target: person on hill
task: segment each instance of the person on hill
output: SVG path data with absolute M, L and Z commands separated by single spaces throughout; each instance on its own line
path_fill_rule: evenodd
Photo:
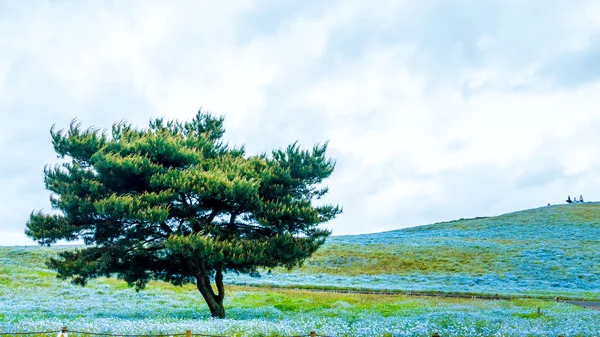
M 581 196 L 583 195 L 580 195 L 579 200 L 579 202 L 583 203 L 584 201 L 583 197 Z
M 566 202 L 570 204 L 571 203 L 573 202 L 570 197 L 570 195 L 569 195 L 566 201 Z

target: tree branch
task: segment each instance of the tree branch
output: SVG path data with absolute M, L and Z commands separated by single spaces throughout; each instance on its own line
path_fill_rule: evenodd
M 267 235 L 271 234 L 271 230 L 268 228 L 260 226 L 242 223 L 241 222 L 237 222 L 233 224 L 239 227 L 246 228 L 255 232 Z M 232 223 L 221 223 L 223 224 L 218 224 L 218 226 L 225 227 L 230 227 Z
M 173 230 L 165 223 L 167 222 L 162 222 L 158 225 L 160 225 L 160 228 L 166 232 L 168 237 L 168 235 L 173 233 Z
M 217 215 L 218 214 L 218 210 L 214 209 L 213 209 L 211 213 L 210 213 L 208 217 L 206 217 L 206 221 L 207 223 L 211 223 Z

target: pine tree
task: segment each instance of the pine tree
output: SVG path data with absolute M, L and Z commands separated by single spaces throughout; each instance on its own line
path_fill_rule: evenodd
M 323 244 L 330 231 L 318 228 L 319 224 L 333 219 L 342 209 L 336 205 L 314 205 L 313 201 L 328 193 L 321 182 L 332 174 L 336 162 L 326 157 L 327 144 L 316 145 L 310 150 L 301 149 L 296 143 L 268 154 L 246 155 L 243 147 L 232 147 L 222 141 L 224 130 L 222 117 L 215 117 L 200 110 L 193 120 L 184 123 L 159 119 L 151 120 L 147 129 L 135 128 L 125 122 L 115 123 L 110 131 L 101 131 L 94 128 L 82 129 L 80 123 L 73 121 L 68 130 L 50 129 L 53 146 L 62 162 L 45 168 L 45 186 L 51 193 L 52 215 L 33 210 L 26 225 L 26 234 L 42 245 L 50 246 L 59 240 L 83 241 L 85 248 L 64 251 L 46 263 L 61 277 L 83 286 L 92 278 L 117 276 L 138 290 L 143 289 L 149 280 L 162 280 L 177 285 L 193 282 L 205 300 L 213 317 L 225 318 L 223 273 L 228 272 L 257 274 L 262 268 L 299 266 Z

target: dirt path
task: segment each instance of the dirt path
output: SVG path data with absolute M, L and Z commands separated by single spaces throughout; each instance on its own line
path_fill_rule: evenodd
M 253 284 L 230 284 L 242 287 L 247 287 L 271 289 L 292 290 L 315 292 L 328 292 L 354 294 L 387 295 L 422 296 L 458 298 L 471 299 L 504 300 L 523 299 L 534 299 L 556 301 L 557 297 L 550 296 L 506 295 L 502 295 L 458 293 L 449 293 L 430 291 L 431 292 L 423 291 L 389 290 L 368 290 L 363 288 L 362 290 L 356 289 L 338 289 L 311 287 L 280 286 Z M 585 301 L 573 299 L 566 299 L 562 297 L 558 299 L 563 302 L 581 306 L 587 308 L 600 311 L 600 302 L 596 299 L 589 301 Z
M 566 303 L 568 303 L 580 306 L 586 308 L 598 311 L 600 311 L 600 301 L 573 301 L 567 300 Z

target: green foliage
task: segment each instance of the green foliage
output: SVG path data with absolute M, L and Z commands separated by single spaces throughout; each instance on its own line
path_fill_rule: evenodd
M 110 133 L 92 128 L 81 130 L 81 124 L 72 122 L 68 131 L 51 129 L 52 143 L 62 163 L 45 167 L 45 186 L 51 193 L 51 203 L 57 214 L 32 213 L 27 224 L 26 234 L 43 245 L 51 245 L 60 240 L 82 240 L 88 247 L 74 251 L 66 251 L 48 261 L 48 266 L 56 270 L 60 278 L 72 278 L 73 282 L 84 286 L 88 279 L 115 274 L 140 290 L 152 279 L 168 281 L 178 285 L 194 281 L 216 316 L 224 316 L 222 305 L 224 294 L 222 279 L 225 271 L 257 273 L 258 268 L 284 267 L 289 269 L 300 265 L 322 245 L 330 231 L 317 228 L 319 224 L 333 219 L 342 209 L 334 205 L 314 205 L 313 201 L 323 196 L 328 190 L 320 185 L 334 170 L 335 162 L 326 157 L 327 144 L 316 145 L 310 150 L 303 150 L 295 143 L 284 149 L 253 156 L 246 155 L 243 148 L 232 148 L 221 140 L 224 133 L 223 120 L 200 111 L 192 121 L 183 123 L 158 119 L 151 121 L 147 129 L 137 129 L 126 123 L 114 124 Z M 210 285 L 211 277 L 216 281 L 217 293 Z

